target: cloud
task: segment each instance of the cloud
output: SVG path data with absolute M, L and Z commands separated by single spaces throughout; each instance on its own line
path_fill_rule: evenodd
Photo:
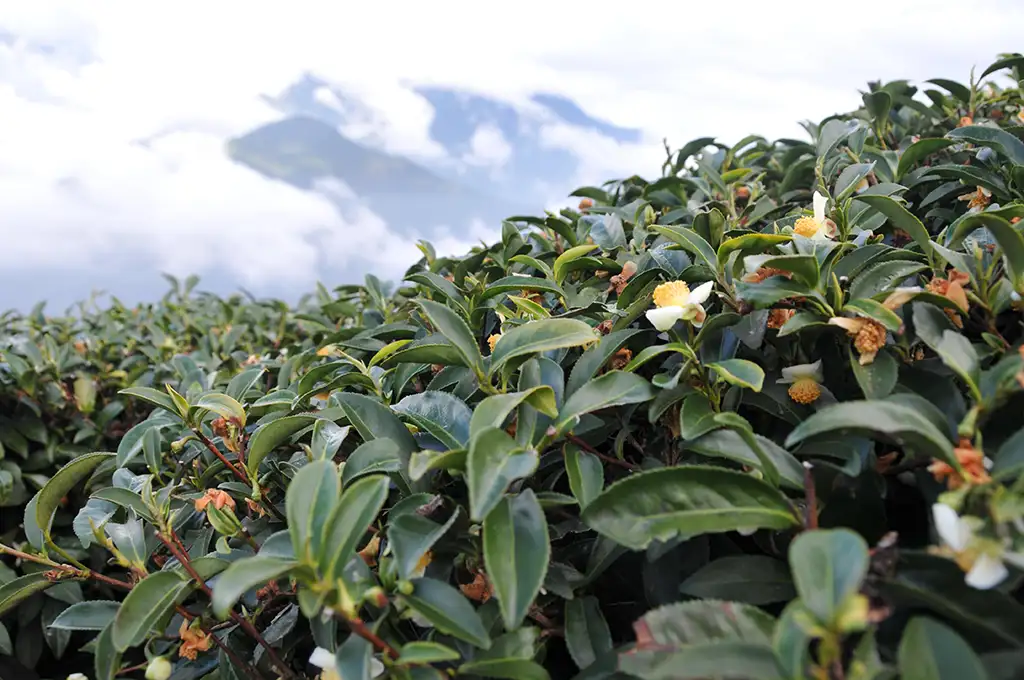
M 355 138 L 416 158 L 441 159 L 445 151 L 429 137 L 434 112 L 413 86 L 451 86 L 488 94 L 527 108 L 533 92 L 562 93 L 594 116 L 644 131 L 644 144 L 630 146 L 551 120 L 541 128 L 544 144 L 576 153 L 581 167 L 573 185 L 660 170 L 662 137 L 677 146 L 697 136 L 716 135 L 727 143 L 755 131 L 769 137 L 804 136 L 796 121 L 856 107 L 867 79 L 950 77 L 965 82 L 972 65 L 986 66 L 999 52 L 1020 49 L 1016 29 L 1024 19 L 1024 6 L 1014 0 L 975 1 L 964 16 L 985 30 L 985 41 L 956 39 L 950 17 L 967 11 L 961 1 L 933 0 L 845 5 L 793 0 L 780 7 L 752 0 L 736 0 L 725 13 L 719 5 L 686 3 L 548 2 L 529 0 L 498 8 L 464 0 L 447 2 L 444 9 L 413 1 L 378 4 L 301 0 L 285 5 L 267 0 L 159 3 L 38 0 L 0 6 L 0 230 L 5 242 L 5 267 L 60 272 L 158 268 L 223 273 L 249 285 L 300 287 L 324 271 L 326 256 L 349 259 L 355 237 L 371 265 L 400 270 L 419 253 L 355 197 L 340 214 L 328 199 L 267 180 L 223 158 L 222 142 L 279 116 L 260 95 L 278 93 L 310 71 L 371 104 L 343 131 Z M 484 126 L 477 129 L 469 161 L 498 168 L 508 160 L 508 140 Z M 437 247 L 465 248 L 489 226 L 449 225 L 447 236 L 431 237 Z M 574 187 L 552 187 L 555 196 Z
M 472 166 L 492 168 L 496 170 L 505 165 L 512 156 L 513 150 L 501 131 L 496 125 L 484 124 L 476 128 L 470 140 L 470 151 L 463 156 L 463 162 Z

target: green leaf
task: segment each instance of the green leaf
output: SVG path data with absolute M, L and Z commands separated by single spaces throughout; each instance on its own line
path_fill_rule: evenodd
M 576 319 L 559 319 L 553 318 L 528 322 L 503 334 L 491 355 L 490 375 L 494 375 L 511 359 L 562 348 L 587 345 L 597 341 L 598 337 L 589 325 Z
M 596 245 L 586 244 L 567 249 L 556 258 L 553 264 L 552 269 L 554 277 L 556 283 L 561 284 L 564 280 L 567 273 L 565 269 L 568 264 L 577 259 L 584 256 L 597 249 Z
M 582 511 L 602 490 L 604 485 L 604 469 L 603 464 L 598 457 L 582 450 L 577 445 L 569 444 L 565 446 L 565 465 L 570 487 Z
M 872 363 L 862 366 L 851 350 L 849 354 L 849 362 L 855 378 L 867 400 L 875 400 L 884 398 L 892 392 L 898 380 L 898 363 L 891 353 L 883 350 L 878 353 Z
M 507 680 L 551 680 L 546 668 L 531 660 L 518 658 L 503 658 L 501 659 L 485 659 L 477 661 L 468 662 L 459 666 L 458 671 L 459 675 Z
M 642 403 L 654 398 L 656 392 L 647 379 L 632 373 L 615 370 L 606 373 L 588 382 L 568 397 L 559 414 L 556 430 L 562 432 L 574 426 L 576 419 L 583 415 L 600 409 L 627 404 Z
M 463 400 L 446 392 L 427 390 L 423 392 L 407 396 L 392 407 L 393 410 L 409 419 L 419 428 L 428 432 L 449 449 L 465 448 L 469 444 L 470 432 L 470 420 L 473 413 Z
M 171 413 L 180 418 L 182 415 L 174 401 L 167 393 L 150 387 L 130 387 L 121 390 L 117 393 L 134 397 L 150 403 Z
M 250 389 L 255 386 L 265 373 L 265 369 L 261 367 L 254 367 L 245 370 L 232 377 L 227 386 L 225 391 L 227 395 L 237 400 L 242 400 Z
M 326 578 L 331 579 L 340 577 L 341 572 L 354 553 L 357 545 L 380 512 L 388 496 L 390 481 L 385 475 L 373 475 L 362 478 L 345 488 L 342 497 L 328 523 L 319 560 L 320 572 Z
M 905 260 L 892 260 L 871 265 L 856 276 L 850 285 L 850 299 L 862 299 L 871 298 L 881 293 L 890 291 L 908 277 L 927 268 L 926 264 Z
M 350 430 L 349 426 L 341 427 L 329 420 L 318 420 L 314 425 L 311 438 L 310 449 L 314 460 L 331 460 L 336 456 L 341 445 L 347 437 Z
M 550 293 L 560 296 L 564 294 L 561 288 L 552 281 L 542 278 L 522 276 L 508 276 L 488 284 L 480 294 L 478 298 L 482 301 L 506 293 L 524 291 Z
M 307 414 L 297 414 L 276 419 L 257 428 L 253 433 L 250 439 L 245 460 L 245 466 L 251 477 L 256 477 L 261 463 L 268 454 L 295 434 L 311 425 L 318 419 L 314 416 Z
M 415 665 L 438 663 L 448 661 L 456 661 L 460 659 L 460 654 L 455 650 L 439 643 L 427 641 L 415 641 L 407 643 L 401 647 L 397 664 L 417 664 Z
M 499 604 L 506 630 L 516 630 L 528 612 L 544 581 L 551 553 L 545 516 L 532 490 L 528 489 L 515 496 L 502 499 L 486 516 L 483 528 L 483 546 L 486 569 Z
M 970 105 L 971 96 L 971 92 L 969 88 L 958 82 L 947 79 L 935 78 L 927 81 L 945 89 L 949 92 L 962 103 L 966 105 Z
M 404 471 L 404 466 L 400 450 L 392 439 L 374 439 L 361 444 L 349 455 L 344 465 L 342 475 L 342 485 L 347 488 L 352 482 L 361 477 L 371 474 L 381 474 L 400 473 Z
M 936 152 L 948 147 L 956 143 L 954 140 L 943 138 L 924 138 L 910 145 L 903 153 L 900 157 L 895 178 L 897 181 L 902 180 L 905 174 L 917 164 L 917 162 Z
M 789 551 L 789 558 L 797 591 L 804 606 L 823 625 L 832 626 L 840 616 L 849 598 L 857 593 L 867 572 L 870 559 L 866 542 L 858 534 L 846 529 L 809 531 L 801 534 L 792 542 Z
M 598 600 L 592 595 L 565 601 L 565 639 L 567 648 L 573 660 L 581 670 L 587 668 L 600 657 L 608 653 L 614 647 L 608 625 L 600 609 Z
M 412 594 L 399 596 L 405 603 L 432 623 L 438 630 L 483 649 L 490 648 L 491 640 L 479 615 L 467 599 L 456 589 L 444 582 L 427 578 L 412 580 L 413 590 Z
M 416 303 L 430 322 L 444 337 L 448 339 L 466 361 L 466 365 L 473 369 L 476 374 L 482 374 L 483 359 L 477 340 L 463 318 L 447 307 L 439 303 L 423 299 L 416 299 Z
M 470 422 L 470 438 L 475 438 L 478 434 L 486 429 L 501 426 L 509 415 L 522 403 L 526 403 L 548 416 L 556 417 L 558 413 L 556 399 L 553 389 L 547 385 L 541 385 L 522 391 L 489 396 L 483 400 L 475 407 Z
M 704 599 L 716 599 L 742 602 L 753 605 L 763 605 L 778 602 L 787 602 L 795 596 L 796 592 L 786 563 L 771 557 L 759 555 L 735 555 L 720 558 L 707 564 L 685 580 L 679 588 L 682 593 Z
M 1013 287 L 1019 292 L 1024 288 L 1024 236 L 1012 226 L 1008 220 L 996 214 L 985 212 L 968 215 L 963 221 L 958 224 L 948 244 L 951 248 L 959 246 L 965 238 L 976 230 L 983 227 L 989 230 L 1004 256 L 1007 272 L 1010 276 Z
M 0 615 L 6 613 L 31 596 L 56 584 L 42 572 L 36 572 L 16 578 L 0 586 Z
M 319 460 L 308 463 L 297 472 L 289 484 L 286 493 L 286 512 L 295 556 L 305 563 L 312 563 L 319 553 L 325 528 L 338 502 L 341 488 L 337 467 L 331 460 Z
M 975 144 L 988 147 L 1003 155 L 1015 165 L 1024 165 L 1024 142 L 1008 132 L 996 127 L 977 125 L 969 125 L 952 130 L 946 135 L 949 139 L 966 141 Z
M 483 520 L 500 501 L 509 484 L 514 480 L 531 475 L 536 468 L 538 461 L 538 456 L 536 451 L 518 446 L 514 439 L 503 430 L 492 426 L 483 430 L 472 439 L 466 460 L 466 483 L 468 488 L 471 513 L 471 519 L 478 522 Z
M 979 658 L 965 641 L 949 627 L 933 619 L 917 616 L 910 620 L 903 632 L 898 651 L 898 662 L 901 680 L 987 680 L 987 675 Z
M 153 629 L 171 611 L 177 599 L 190 585 L 175 571 L 161 571 L 149 575 L 133 587 L 122 603 L 112 623 L 111 632 L 111 640 L 115 649 L 120 652 L 142 644 Z M 218 586 L 224 581 L 222 573 Z
M 934 349 L 944 363 L 960 377 L 968 386 L 976 399 L 981 400 L 981 394 L 978 387 L 980 378 L 980 362 L 977 353 L 969 340 L 959 332 L 952 330 L 945 330 L 938 345 Z
M 102 630 L 96 641 L 94 657 L 94 668 L 97 680 L 115 680 L 116 674 L 120 670 L 121 652 L 115 648 L 112 640 L 113 622 Z
M 598 343 L 587 349 L 574 364 L 565 386 L 565 395 L 570 395 L 589 381 L 605 366 L 615 353 L 619 351 L 632 337 L 644 331 L 637 329 L 625 329 L 616 331 L 600 339 Z
M 765 528 L 783 529 L 799 523 L 790 505 L 782 493 L 765 482 L 748 475 L 720 468 L 704 466 L 680 466 L 641 472 L 614 483 L 588 505 L 581 515 L 583 521 L 599 533 L 633 550 L 645 549 L 653 540 L 666 541 L 676 537 L 690 537 L 708 533 Z
M 747 233 L 724 241 L 719 247 L 717 253 L 717 263 L 719 269 L 723 268 L 729 257 L 734 252 L 739 252 L 741 256 L 745 253 L 760 253 L 777 245 L 791 241 L 793 237 L 783 234 Z
M 861 194 L 854 197 L 854 200 L 863 202 L 883 215 L 896 227 L 908 233 L 913 240 L 927 256 L 930 252 L 931 236 L 921 221 L 892 197 L 872 194 Z
M 49 627 L 64 630 L 101 631 L 111 623 L 122 603 L 114 601 L 95 600 L 80 602 L 72 605 L 59 614 Z
M 939 459 L 957 467 L 952 445 L 944 433 L 916 410 L 908 406 L 886 401 L 849 401 L 824 407 L 797 426 L 789 435 L 785 444 L 788 449 L 803 441 L 827 433 L 856 436 L 867 436 L 897 444 L 911 447 L 918 455 Z
M 246 423 L 246 413 L 244 408 L 238 401 L 225 394 L 214 393 L 201 396 L 193 406 L 211 411 L 228 420 L 233 420 L 237 422 L 239 427 L 244 427 Z
M 457 508 L 443 525 L 415 513 L 404 513 L 397 516 L 390 515 L 387 531 L 388 541 L 391 547 L 400 578 L 407 579 L 411 578 L 419 562 L 438 540 L 453 526 L 459 515 L 459 509 Z
M 872 319 L 883 325 L 886 329 L 892 332 L 897 332 L 902 325 L 902 320 L 899 315 L 884 306 L 884 304 L 870 298 L 852 300 L 844 305 L 843 311 L 852 312 L 856 315 Z
M 35 500 L 35 520 L 45 539 L 49 539 L 53 516 L 62 499 L 79 483 L 87 477 L 102 463 L 115 457 L 115 453 L 96 452 L 83 455 L 72 460 L 51 477 L 38 493 Z
M 705 265 L 713 271 L 717 271 L 717 257 L 716 253 L 709 243 L 696 232 L 691 229 L 680 227 L 672 227 L 652 225 L 652 230 L 679 245 L 702 260 Z
M 753 362 L 741 359 L 731 359 L 723 361 L 710 363 L 706 366 L 713 370 L 721 379 L 730 384 L 760 392 L 763 385 L 765 375 L 763 369 Z
M 269 582 L 280 578 L 299 565 L 296 560 L 282 557 L 257 555 L 240 559 L 232 563 L 226 570 L 222 572 L 214 585 L 211 605 L 216 616 L 221 619 L 226 618 L 235 604 L 246 592 L 262 586 Z

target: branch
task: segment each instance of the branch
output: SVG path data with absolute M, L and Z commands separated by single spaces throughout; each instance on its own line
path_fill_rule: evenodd
M 208 449 L 230 470 L 232 471 L 239 480 L 246 484 L 250 483 L 249 478 L 230 461 L 202 431 L 197 428 L 194 432 Z
M 362 620 L 357 617 L 351 618 L 343 618 L 343 619 L 350 629 L 352 633 L 357 635 L 371 643 L 377 650 L 388 655 L 393 659 L 397 659 L 400 653 L 392 646 L 369 629 Z
M 805 495 L 807 506 L 805 521 L 806 529 L 818 529 L 818 517 L 816 493 L 816 489 L 811 471 L 813 466 L 805 460 L 804 464 L 804 481 Z
M 637 466 L 624 460 L 609 456 L 600 452 L 583 440 L 573 434 L 568 434 L 565 439 L 575 444 L 586 451 L 596 456 L 600 459 L 606 462 L 617 465 L 631 471 L 637 469 Z
M 82 569 L 69 565 L 54 562 L 48 559 L 34 555 L 0 544 L 0 554 L 7 554 L 22 560 L 36 563 L 70 574 L 75 578 L 84 579 L 90 579 L 127 590 L 131 590 L 135 586 L 131 583 L 115 579 L 87 569 Z
M 264 648 L 272 664 L 277 667 L 284 677 L 295 678 L 297 677 L 289 666 L 282 661 L 275 650 L 263 637 L 251 622 L 234 611 L 230 611 L 230 618 L 234 621 L 251 637 Z M 187 554 L 180 551 L 175 544 L 180 542 L 172 529 L 172 536 L 173 542 L 158 531 L 156 535 L 159 539 L 179 562 L 190 576 L 194 579 L 207 598 L 212 599 L 212 591 L 206 583 L 194 569 Z

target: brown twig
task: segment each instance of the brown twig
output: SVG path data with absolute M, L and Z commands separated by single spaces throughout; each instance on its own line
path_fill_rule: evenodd
M 355 634 L 369 642 L 379 651 L 388 655 L 393 659 L 397 659 L 400 653 L 392 646 L 369 629 L 361 619 L 356 618 L 343 618 L 343 619 L 353 634 Z
M 243 471 L 239 470 L 216 446 L 202 431 L 197 428 L 194 432 L 208 449 L 229 469 L 234 473 L 237 478 L 244 483 L 249 484 L 250 480 Z
M 586 442 L 575 435 L 569 434 L 566 439 L 588 452 L 596 456 L 600 459 L 606 462 L 617 465 L 631 471 L 635 470 L 637 466 L 624 460 L 609 456 L 600 452 Z
M 276 651 L 263 637 L 253 624 L 235 611 L 230 611 L 230 618 L 234 621 L 251 637 L 264 648 L 272 664 L 286 677 L 293 678 L 297 677 L 290 667 L 281 660 Z M 175 543 L 181 543 L 172 530 L 172 541 L 158 531 L 156 535 L 159 539 L 179 562 L 185 570 L 197 583 L 199 587 L 207 597 L 212 599 L 212 591 L 191 564 L 187 553 L 180 552 Z
M 804 485 L 807 507 L 805 519 L 805 525 L 807 529 L 818 529 L 818 514 L 817 507 L 816 490 L 811 470 L 813 465 L 806 461 L 804 463 Z
M 0 554 L 8 554 L 14 557 L 49 567 L 72 575 L 76 578 L 90 579 L 127 590 L 131 590 L 135 586 L 128 582 L 115 579 L 93 571 L 80 569 L 71 565 L 56 563 L 51 560 L 34 555 L 0 544 Z

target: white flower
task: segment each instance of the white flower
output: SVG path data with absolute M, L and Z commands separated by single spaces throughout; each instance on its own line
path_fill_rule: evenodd
M 686 283 L 681 281 L 672 281 L 658 286 L 654 292 L 654 300 L 656 308 L 646 312 L 647 318 L 656 329 L 663 332 L 669 330 L 678 320 L 687 320 L 696 327 L 701 327 L 707 315 L 702 305 L 708 298 L 713 287 L 713 282 L 706 282 L 691 291 Z
M 1008 575 L 1008 570 L 1003 563 L 1004 559 L 1018 565 L 1024 559 L 1024 555 L 1006 552 L 995 542 L 976 538 L 975 531 L 981 520 L 973 517 L 960 517 L 953 508 L 941 503 L 933 504 L 933 519 L 937 533 L 960 567 L 966 571 L 965 583 L 976 589 L 990 589 L 1002 582 Z
M 66 680 L 90 680 L 85 674 L 76 672 L 71 674 L 67 676 Z
M 341 680 L 340 674 L 336 668 L 336 661 L 335 654 L 326 649 L 321 647 L 317 647 L 310 656 L 309 663 L 322 669 L 321 680 Z M 371 657 L 370 662 L 370 669 L 371 677 L 378 677 L 384 674 L 385 668 L 382 662 L 375 657 Z
M 811 364 L 803 364 L 782 368 L 782 377 L 777 380 L 777 384 L 789 384 L 788 394 L 793 401 L 806 405 L 810 404 L 817 400 L 821 394 L 820 384 L 823 380 L 822 362 L 819 360 Z
M 157 656 L 149 661 L 145 674 L 145 680 L 168 680 L 172 673 L 172 665 L 166 657 L 162 656 Z
M 836 224 L 826 217 L 826 207 L 828 199 L 817 191 L 813 195 L 813 217 L 802 216 L 794 223 L 793 232 L 798 235 L 816 240 L 826 240 L 834 237 L 836 230 Z

